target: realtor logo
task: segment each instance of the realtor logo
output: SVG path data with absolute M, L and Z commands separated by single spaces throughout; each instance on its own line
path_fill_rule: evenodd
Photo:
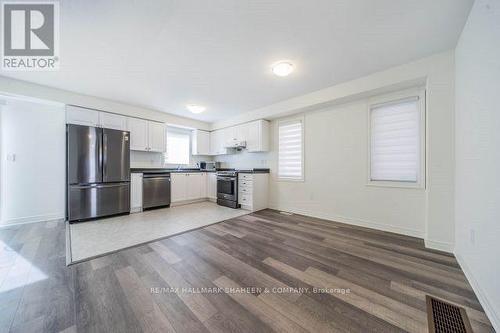
M 33 3 L 25 2 L 2 2 L 2 22 L 3 36 L 2 69 L 12 71 L 51 71 L 59 69 L 59 2 L 37 2 Z

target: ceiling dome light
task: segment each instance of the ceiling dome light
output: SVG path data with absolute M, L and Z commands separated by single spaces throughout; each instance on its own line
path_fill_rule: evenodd
M 294 68 L 293 64 L 287 61 L 280 61 L 272 66 L 272 72 L 276 75 L 282 77 L 288 76 L 292 71 L 293 73 Z
M 201 105 L 193 104 L 189 104 L 186 106 L 189 111 L 193 113 L 198 114 L 204 112 L 206 109 L 207 108 Z

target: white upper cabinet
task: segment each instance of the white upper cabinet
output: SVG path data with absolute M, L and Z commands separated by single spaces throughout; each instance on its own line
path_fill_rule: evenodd
M 225 138 L 224 133 L 225 135 L 224 130 L 217 130 L 210 132 L 210 151 L 211 155 L 222 155 L 227 153 L 227 151 L 224 147 L 224 143 Z
M 75 124 L 96 127 L 106 128 L 120 130 L 127 130 L 127 117 L 121 115 L 85 108 L 76 106 L 66 105 L 66 122 L 70 124 Z
M 148 151 L 149 146 L 148 143 L 148 121 L 146 120 L 135 118 L 127 118 L 127 128 L 130 133 L 130 149 L 138 151 Z
M 210 139 L 210 132 L 197 129 L 193 131 L 192 136 L 192 155 L 209 155 L 211 154 Z
M 264 152 L 269 151 L 269 122 L 265 120 L 258 120 L 247 123 L 213 131 L 210 134 L 210 151 L 211 155 L 217 155 L 228 154 L 228 149 L 224 148 L 233 141 L 246 141 L 246 150 L 249 152 Z
M 248 141 L 249 133 L 249 127 L 247 123 L 239 125 L 238 125 L 234 127 L 235 129 L 235 136 L 238 141 Z
M 127 117 L 115 114 L 104 112 L 99 112 L 99 121 L 100 127 L 124 131 L 127 130 Z
M 264 152 L 269 150 L 269 122 L 264 120 L 258 120 L 246 124 L 247 130 L 246 147 L 249 152 Z
M 163 123 L 159 123 L 150 121 L 148 121 L 148 133 L 149 151 L 158 152 L 166 152 L 166 146 L 165 142 L 166 138 L 165 127 Z
M 224 139 L 223 146 L 226 147 L 229 143 L 229 146 L 232 142 L 237 141 L 238 141 L 237 132 L 237 127 L 235 126 L 231 127 L 230 127 L 222 129 Z
M 99 127 L 99 111 L 80 107 L 68 105 L 66 107 L 66 122 L 70 124 L 74 124 L 88 126 Z
M 165 152 L 166 143 L 165 142 L 165 124 L 146 120 L 128 117 L 127 120 L 127 128 L 130 133 L 130 149 L 136 151 Z

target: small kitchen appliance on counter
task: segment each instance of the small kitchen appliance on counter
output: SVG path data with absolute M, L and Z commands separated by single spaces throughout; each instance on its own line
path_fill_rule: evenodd
M 220 168 L 220 162 L 215 162 L 211 161 L 207 162 L 206 161 L 202 161 L 198 163 L 201 170 L 211 171 L 215 171 Z

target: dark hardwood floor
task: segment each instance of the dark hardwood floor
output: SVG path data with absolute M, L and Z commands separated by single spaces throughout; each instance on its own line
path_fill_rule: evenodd
M 475 332 L 494 332 L 464 275 L 453 256 L 424 248 L 422 240 L 404 236 L 297 215 L 288 216 L 272 210 L 264 210 L 170 238 L 122 251 L 68 267 L 65 266 L 65 227 L 63 223 L 49 222 L 0 229 L 0 332 L 272 332 L 427 332 L 425 295 L 429 294 L 465 307 Z

